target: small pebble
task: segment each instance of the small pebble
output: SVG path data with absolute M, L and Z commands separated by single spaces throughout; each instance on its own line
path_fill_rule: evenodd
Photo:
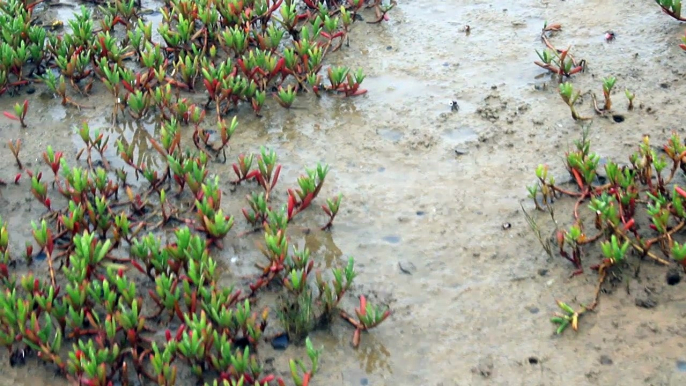
M 600 363 L 603 365 L 612 365 L 613 363 L 612 359 L 609 356 L 605 355 L 601 355 L 600 358 Z
M 271 342 L 272 347 L 276 350 L 284 350 L 288 347 L 289 343 L 289 339 L 287 333 L 283 333 L 273 338 Z
M 402 239 L 398 236 L 393 235 L 389 235 L 382 238 L 383 240 L 392 244 L 398 244 L 400 241 Z
M 416 267 L 412 262 L 406 261 L 400 261 L 399 260 L 398 265 L 399 268 L 402 273 L 407 275 L 411 275 L 416 271 Z

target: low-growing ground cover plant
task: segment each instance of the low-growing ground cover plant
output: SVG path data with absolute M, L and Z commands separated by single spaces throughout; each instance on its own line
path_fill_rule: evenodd
M 558 182 L 548 171 L 548 165 L 539 165 L 536 171 L 536 183 L 527 188 L 537 210 L 546 211 L 553 215 L 553 202 L 569 197 L 576 200 L 571 214 L 573 221 L 569 228 L 557 230 L 553 242 L 544 237 L 533 218 L 527 214 L 528 221 L 546 250 L 552 256 L 557 254 L 570 262 L 574 269 L 572 276 L 580 275 L 588 268 L 598 273 L 598 282 L 594 296 L 591 302 L 577 310 L 562 302 L 557 302 L 563 312 L 555 315 L 552 321 L 558 325 L 558 334 L 571 325 L 576 331 L 579 317 L 597 306 L 602 287 L 608 277 L 621 279 L 621 272 L 633 271 L 637 273 L 642 261 L 647 260 L 666 266 L 677 264 L 686 268 L 686 252 L 684 236 L 686 191 L 677 181 L 686 169 L 686 148 L 683 140 L 675 131 L 661 148 L 653 148 L 650 137 L 645 136 L 638 146 L 636 151 L 628 156 L 627 163 L 620 163 L 608 160 L 604 165 L 600 166 L 600 156 L 592 151 L 586 127 L 583 136 L 565 156 L 565 167 L 571 178 L 570 187 Z
M 160 130 L 147 140 L 156 154 L 136 157 L 134 144 L 84 124 L 76 130 L 84 145 L 71 165 L 64 153 L 47 146 L 41 158 L 45 165 L 25 167 L 20 160 L 21 140 L 10 140 L 7 145 L 17 163 L 16 185 L 25 174 L 29 192 L 47 212 L 30 225 L 34 242 L 27 242 L 22 254 L 11 248 L 8 224 L 0 219 L 0 344 L 9 351 L 11 365 L 18 365 L 33 356 L 79 385 L 126 385 L 136 382 L 170 385 L 186 382 L 176 379 L 181 367 L 190 371 L 201 385 L 286 385 L 285 380 L 264 370 L 258 348 L 271 339 L 266 328 L 285 332 L 292 342 L 304 342 L 308 361 L 290 360 L 290 384 L 306 386 L 319 369 L 320 350 L 309 339 L 308 333 L 339 319 L 354 326 L 352 344 L 357 348 L 363 334 L 389 318 L 389 308 L 373 304 L 362 294 L 353 317 L 339 306 L 357 274 L 353 257 L 341 266 L 324 272 L 308 249 L 297 249 L 289 237 L 288 228 L 308 207 L 322 207 L 322 231 L 331 231 L 345 197 L 340 194 L 322 201 L 320 195 L 330 167 L 322 163 L 306 170 L 284 196 L 278 193 L 281 168 L 275 151 L 263 146 L 258 154 L 240 154 L 230 166 L 236 177 L 232 185 L 255 185 L 240 215 L 248 225 L 242 233 L 236 232 L 237 219 L 227 212 L 220 180 L 210 174 L 210 162 L 227 163 L 228 146 L 238 127 L 237 116 L 244 105 L 258 116 L 269 99 L 288 109 L 301 93 L 347 97 L 363 95 L 364 72 L 344 66 L 327 66 L 324 58 L 348 44 L 348 35 L 362 12 L 370 7 L 375 15 L 369 25 L 387 20 L 394 3 L 384 5 L 381 0 L 199 0 L 165 0 L 160 11 L 163 21 L 158 27 L 145 20 L 146 11 L 135 0 L 97 1 L 97 8 L 82 6 L 65 28 L 60 23 L 38 24 L 40 9 L 52 3 L 0 0 L 0 94 L 15 95 L 29 85 L 43 84 L 65 107 L 90 108 L 76 100 L 94 93 L 96 83 L 112 95 L 112 118 L 138 120 L 155 115 Z M 262 234 L 259 250 L 263 257 L 255 276 L 229 285 L 221 278 L 222 267 L 214 257 L 229 239 Z M 27 127 L 28 100 L 3 115 Z M 114 146 L 121 161 L 114 166 L 105 153 Z M 278 301 L 264 302 L 260 294 L 275 293 Z M 163 41 L 154 42 L 153 27 Z M 158 168 L 150 158 L 162 161 Z
M 677 182 L 686 170 L 686 149 L 683 139 L 676 133 L 659 149 L 652 147 L 650 137 L 645 135 L 636 152 L 628 156 L 628 164 L 608 161 L 601 166 L 601 157 L 592 151 L 588 133 L 588 127 L 584 127 L 581 140 L 575 142 L 575 147 L 565 154 L 565 167 L 571 178 L 571 187 L 561 184 L 550 174 L 548 165 L 539 165 L 536 170 L 536 183 L 526 188 L 537 210 L 548 212 L 556 226 L 555 236 L 552 240 L 547 238 L 533 217 L 522 207 L 529 225 L 550 258 L 557 254 L 573 264 L 572 276 L 581 275 L 586 267 L 598 273 L 598 281 L 592 301 L 576 309 L 561 301 L 556 301 L 560 310 L 550 320 L 557 326 L 556 333 L 560 334 L 571 325 L 576 332 L 580 316 L 596 308 L 607 277 L 620 280 L 622 271 L 634 271 L 637 276 L 642 261 L 647 260 L 667 266 L 676 264 L 686 270 L 686 241 L 682 230 L 686 224 L 686 213 L 683 208 L 686 192 Z M 563 65 L 568 50 L 556 50 L 549 42 L 548 35 L 562 29 L 559 24 L 545 24 L 541 37 L 549 50 L 538 54 L 541 60 L 537 65 L 559 76 L 559 81 L 573 73 L 560 69 L 566 67 L 583 71 L 583 63 L 576 64 L 570 57 L 568 65 Z M 595 94 L 591 93 L 593 109 L 602 117 L 613 111 L 612 93 L 617 81 L 614 76 L 602 78 L 604 104 L 599 106 Z M 575 90 L 571 82 L 559 83 L 559 95 L 568 106 L 574 121 L 586 121 L 592 119 L 580 115 L 574 108 L 583 93 Z M 576 198 L 572 213 L 573 223 L 566 229 L 557 229 L 557 221 L 554 212 L 554 203 L 566 197 Z M 682 22 L 680 1 L 656 0 L 665 13 Z M 634 109 L 635 93 L 625 89 L 629 112 Z M 614 122 L 623 122 L 622 115 L 612 114 Z M 686 51 L 686 37 L 682 37 L 679 47 Z M 601 256 L 589 264 L 587 260 L 595 254 Z
M 386 5 L 380 0 L 355 0 L 335 1 L 313 0 L 165 0 L 160 11 L 163 21 L 158 27 L 145 20 L 146 13 L 135 0 L 118 0 L 101 2 L 95 11 L 83 6 L 67 24 L 69 28 L 52 29 L 34 22 L 40 7 L 50 7 L 51 3 L 3 0 L 0 5 L 0 94 L 13 94 L 31 83 L 42 83 L 66 105 L 81 108 L 72 95 L 90 95 L 95 81 L 100 81 L 112 95 L 113 117 L 127 114 L 137 120 L 152 112 L 186 122 L 190 119 L 190 101 L 182 93 L 207 93 L 205 108 L 213 108 L 218 115 L 225 115 L 244 103 L 259 115 L 269 96 L 285 108 L 291 107 L 297 95 L 309 91 L 320 97 L 323 93 L 348 97 L 367 93 L 361 87 L 365 74 L 345 66 L 327 66 L 324 58 L 348 44 L 350 31 L 365 9 L 372 8 L 377 16 L 373 24 L 386 20 L 395 3 Z M 9 118 L 23 120 L 25 112 L 18 111 Z M 157 30 L 163 42 L 154 42 L 153 27 Z M 93 18 L 96 13 L 102 18 L 97 21 Z
M 584 71 L 585 67 L 585 60 L 581 60 L 577 61 L 570 53 L 571 47 L 564 49 L 560 49 L 553 46 L 549 39 L 550 35 L 555 32 L 561 31 L 562 27 L 559 23 L 548 24 L 547 21 L 541 31 L 540 39 L 544 42 L 546 48 L 540 52 L 536 49 L 536 53 L 540 61 L 534 61 L 534 64 L 546 70 L 550 73 L 558 76 L 558 82 L 562 82 L 563 78 L 568 78 L 573 75 Z
M 27 243 L 23 258 L 10 250 L 10 233 L 6 222 L 0 220 L 0 343 L 9 351 L 13 365 L 32 352 L 77 384 L 108 385 L 115 379 L 126 385 L 133 377 L 164 385 L 176 384 L 177 366 L 187 365 L 200 383 L 213 381 L 254 384 L 285 384 L 281 378 L 263 372 L 257 354 L 272 313 L 278 314 L 280 324 L 292 341 L 305 340 L 310 363 L 291 361 L 292 382 L 305 386 L 317 371 L 320 352 L 306 337 L 311 330 L 329 324 L 337 313 L 354 327 L 353 346 L 359 345 L 361 333 L 379 325 L 390 315 L 390 310 L 371 304 L 363 295 L 353 317 L 338 308 L 357 274 L 352 257 L 345 266 L 322 272 L 309 250 L 293 247 L 288 236 L 288 225 L 317 200 L 330 167 L 319 164 L 298 177 L 296 188 L 288 189 L 286 201 L 279 206 L 275 194 L 281 168 L 275 152 L 263 147 L 259 155 L 241 155 L 233 166 L 237 179 L 234 184 L 256 184 L 259 189 L 246 197 L 248 206 L 242 212 L 250 233 L 263 232 L 260 248 L 264 259 L 255 278 L 233 285 L 221 285 L 221 268 L 212 256 L 235 227 L 235 218 L 222 210 L 223 193 L 218 178 L 209 178 L 207 168 L 212 156 L 197 143 L 195 151 L 182 151 L 177 120 L 162 122 L 160 141 L 150 140 L 164 162 L 162 169 L 134 162 L 131 146 L 119 139 L 116 146 L 125 166 L 114 170 L 100 161 L 106 145 L 102 134 L 85 124 L 79 131 L 85 145 L 78 155 L 87 154 L 82 166 L 70 166 L 63 154 L 48 147 L 41 158 L 54 175 L 49 184 L 42 171 L 26 169 L 31 194 L 45 207 L 46 215 L 31 224 L 35 243 Z M 331 228 L 343 198 L 339 194 L 321 206 L 328 219 L 323 228 Z M 235 118 L 228 124 L 219 126 L 226 143 L 239 125 Z M 259 293 L 276 291 L 281 300 L 274 304 L 261 304 Z M 128 182 L 133 176 L 147 183 L 135 193 Z M 27 273 L 16 275 L 16 266 L 26 264 Z M 100 159 L 91 159 L 95 149 Z

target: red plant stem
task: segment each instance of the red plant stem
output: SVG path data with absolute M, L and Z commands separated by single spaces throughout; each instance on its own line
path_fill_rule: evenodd
M 582 193 L 573 192 L 566 190 L 565 190 L 554 185 L 550 185 L 551 188 L 556 191 L 563 194 L 574 197 L 577 197 L 582 195 Z
M 646 241 L 646 245 L 651 245 L 659 242 L 664 240 L 665 239 L 671 239 L 671 236 L 675 233 L 682 229 L 686 224 L 686 220 L 682 220 L 680 223 L 667 232 L 654 238 L 650 239 Z
M 631 246 L 638 252 L 645 256 L 647 256 L 656 261 L 664 265 L 669 265 L 669 262 L 656 256 L 649 251 L 650 245 L 643 246 L 639 245 L 622 231 L 614 226 L 609 220 L 608 225 L 614 232 L 616 234 L 630 243 Z
M 668 9 L 660 5 L 661 8 L 663 12 L 675 19 L 681 21 L 686 21 L 686 19 L 682 18 L 681 16 L 677 16 L 675 13 Z
M 578 221 L 579 220 L 578 209 L 580 205 L 585 199 L 588 196 L 590 196 L 590 190 L 586 189 L 581 195 L 575 204 L 574 209 L 574 219 Z
M 52 254 L 51 252 L 46 250 L 46 254 L 48 263 L 49 270 L 51 281 L 53 288 L 57 288 L 55 277 L 55 275 L 53 265 L 53 261 Z
M 332 214 L 334 215 L 331 215 L 328 221 L 325 225 L 320 228 L 320 230 L 326 230 L 330 229 L 333 225 L 333 222 L 336 216 L 336 214 Z
M 357 329 L 364 329 L 364 328 L 361 323 L 360 323 L 351 316 L 344 311 L 342 309 L 340 312 L 340 316 L 354 327 Z

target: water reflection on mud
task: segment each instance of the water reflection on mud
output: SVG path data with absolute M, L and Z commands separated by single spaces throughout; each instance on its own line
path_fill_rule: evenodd
M 158 155 L 151 146 L 149 142 L 149 138 L 158 138 L 160 123 L 156 120 L 149 120 L 147 121 L 122 121 L 109 126 L 108 130 L 113 134 L 111 138 L 116 138 L 121 140 L 124 146 L 134 145 L 134 161 L 138 166 L 143 165 L 157 169 L 161 169 L 163 165 Z M 116 149 L 116 140 L 110 144 Z
M 317 256 L 317 258 L 323 257 L 325 263 L 323 267 L 327 269 L 347 263 L 344 261 L 339 261 L 339 259 L 343 253 L 335 243 L 334 241 L 332 232 L 315 230 L 316 231 L 307 232 L 304 237 L 305 245 L 311 252 Z
M 382 342 L 371 334 L 367 334 L 362 338 L 365 339 L 365 344 L 357 349 L 355 353 L 356 357 L 357 358 L 367 374 L 381 373 L 393 374 L 393 370 L 390 361 L 391 354 Z

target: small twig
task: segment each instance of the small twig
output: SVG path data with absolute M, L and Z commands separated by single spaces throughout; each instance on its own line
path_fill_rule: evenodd
M 602 115 L 601 116 L 605 114 L 605 111 L 599 108 L 597 103 L 597 99 L 595 93 L 591 93 L 593 105 L 594 109 L 598 115 Z
M 51 281 L 53 288 L 57 288 L 54 270 L 53 265 L 53 260 L 50 252 L 46 250 L 45 253 L 46 253 L 49 270 Z
M 618 229 L 610 222 L 608 222 L 613 231 L 621 237 L 628 241 L 633 248 L 640 253 L 664 265 L 669 265 L 669 262 L 652 254 L 649 250 L 645 249 L 639 245 L 633 240 L 623 232 Z
M 598 281 L 595 292 L 594 299 L 590 306 L 586 307 L 587 310 L 592 311 L 593 311 L 598 304 L 599 303 L 599 299 L 603 284 L 607 275 L 607 269 L 603 269 L 600 273 Z

